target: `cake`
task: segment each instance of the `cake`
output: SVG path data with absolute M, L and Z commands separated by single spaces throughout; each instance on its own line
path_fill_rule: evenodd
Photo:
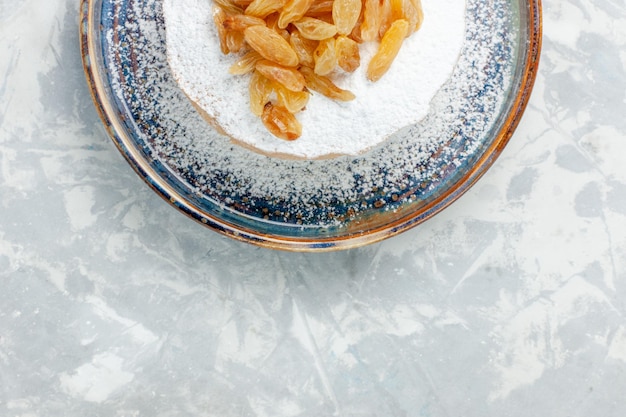
M 167 57 L 172 73 L 180 88 L 207 122 L 236 143 L 253 151 L 280 158 L 314 159 L 334 157 L 340 155 L 359 155 L 374 147 L 382 144 L 401 128 L 418 123 L 428 112 L 431 99 L 452 74 L 464 41 L 465 0 L 422 0 L 425 18 L 421 29 L 407 38 L 388 72 L 375 83 L 366 78 L 367 64 L 378 48 L 377 42 L 365 42 L 360 45 L 361 66 L 352 73 L 335 72 L 332 79 L 340 87 L 354 93 L 356 99 L 346 102 L 331 100 L 319 94 L 312 94 L 306 108 L 296 115 L 303 127 L 301 137 L 294 141 L 285 141 L 270 134 L 257 116 L 250 111 L 248 88 L 250 75 L 231 75 L 227 69 L 237 60 L 237 56 L 223 54 L 212 15 L 213 5 L 211 0 L 164 0 L 163 6 L 167 47 Z

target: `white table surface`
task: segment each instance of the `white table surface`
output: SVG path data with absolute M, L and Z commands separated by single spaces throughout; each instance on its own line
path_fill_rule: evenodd
M 0 0 L 0 416 L 139 417 L 207 416 L 484 417 L 523 416 L 626 416 L 626 5 L 623 0 L 544 0 L 544 50 L 535 90 L 519 128 L 496 164 L 467 194 L 435 218 L 395 238 L 360 249 L 326 254 L 298 254 L 270 251 L 234 241 L 202 227 L 173 209 L 143 183 L 109 140 L 96 113 L 85 82 L 78 47 L 78 0 Z

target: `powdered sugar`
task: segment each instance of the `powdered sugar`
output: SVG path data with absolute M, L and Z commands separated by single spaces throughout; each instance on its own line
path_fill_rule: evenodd
M 352 74 L 341 74 L 335 79 L 338 85 L 356 94 L 356 100 L 344 103 L 331 100 L 314 93 L 306 109 L 297 116 L 303 125 L 303 134 L 297 141 L 289 142 L 278 139 L 267 132 L 259 119 L 250 113 L 247 89 L 250 76 L 231 76 L 226 69 L 237 59 L 232 55 L 225 56 L 221 53 L 215 27 L 212 20 L 212 2 L 208 0 L 164 0 L 163 7 L 165 20 L 168 60 L 181 89 L 230 136 L 258 150 L 272 154 L 277 153 L 298 158 L 315 158 L 341 154 L 356 155 L 382 142 L 401 127 L 414 124 L 426 116 L 432 98 L 450 76 L 458 59 L 464 39 L 465 0 L 422 0 L 425 20 L 420 30 L 407 39 L 389 72 L 375 84 L 365 78 L 366 65 L 377 49 L 377 43 L 372 42 L 361 45 L 362 66 Z

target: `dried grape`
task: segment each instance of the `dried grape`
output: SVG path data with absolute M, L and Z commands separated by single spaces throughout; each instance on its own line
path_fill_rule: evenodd
M 312 40 L 324 40 L 332 37 L 338 32 L 335 26 L 319 19 L 308 17 L 303 17 L 303 18 L 293 23 L 303 37 Z
M 358 19 L 361 12 L 362 4 L 362 0 L 334 0 L 332 8 L 332 13 L 333 21 L 337 29 L 337 33 L 344 35 L 351 33 Z
M 409 23 L 409 33 L 412 33 L 420 29 L 424 19 L 423 10 L 421 3 L 421 0 L 404 0 L 404 17 Z
M 313 3 L 313 0 L 289 0 L 286 4 L 281 12 L 279 17 L 278 24 L 279 28 L 284 29 L 291 23 L 303 17 Z
M 265 106 L 269 101 L 270 96 L 272 92 L 272 82 L 257 71 L 254 71 L 249 84 L 250 108 L 253 114 L 257 116 L 261 116 Z
M 304 65 L 310 67 L 314 67 L 315 63 L 314 58 L 314 52 L 317 47 L 319 42 L 302 37 L 298 31 L 293 31 L 290 35 L 289 43 L 292 47 L 296 53 L 299 59 L 300 65 Z
M 229 52 L 234 53 L 241 51 L 245 43 L 243 33 L 238 31 L 227 31 L 226 36 L 226 44 Z
M 244 36 L 246 41 L 252 49 L 256 50 L 260 55 L 269 60 L 285 66 L 296 66 L 299 62 L 298 57 L 295 52 L 284 38 L 274 31 L 264 26 L 250 26 L 244 30 Z
M 264 18 L 274 12 L 281 10 L 285 3 L 285 0 L 253 0 L 246 8 L 244 14 Z
M 254 70 L 256 63 L 264 58 L 257 52 L 253 50 L 249 51 L 229 68 L 229 73 L 235 75 L 242 75 L 250 72 Z
M 305 79 L 307 88 L 317 92 L 329 98 L 341 101 L 350 101 L 355 99 L 354 94 L 348 90 L 344 90 L 335 85 L 328 77 L 318 75 L 311 69 L 303 66 L 300 70 Z
M 354 72 L 360 65 L 360 55 L 358 43 L 351 39 L 345 36 L 338 36 L 335 42 L 335 48 L 338 64 L 340 68 L 347 72 Z
M 373 41 L 378 39 L 379 27 L 380 29 L 382 14 L 382 3 L 378 0 L 364 0 L 364 6 L 363 21 L 361 25 L 361 37 L 363 41 Z
M 216 5 L 223 10 L 226 14 L 230 15 L 234 15 L 243 13 L 243 9 L 241 6 L 230 0 L 214 0 Z
M 314 62 L 315 60 L 314 72 L 319 75 L 327 75 L 334 71 L 338 64 L 335 48 L 335 38 L 327 38 L 329 39 L 322 40 L 314 52 Z
M 378 31 L 378 38 L 381 39 L 389 28 L 395 19 L 393 19 L 392 14 L 391 0 L 382 0 L 380 11 L 380 23 Z
M 286 88 L 278 83 L 273 83 L 273 90 L 276 92 L 278 104 L 283 106 L 290 112 L 295 114 L 301 111 L 307 104 L 309 100 L 310 94 L 308 91 L 293 91 Z
M 400 49 L 409 27 L 408 21 L 402 19 L 394 21 L 391 26 L 382 39 L 378 50 L 369 63 L 367 71 L 367 76 L 369 80 L 376 81 L 382 77 L 387 72 Z
M 221 51 L 224 55 L 230 53 L 227 43 L 226 34 L 227 36 L 227 31 L 224 27 L 223 24 L 227 16 L 225 11 L 219 6 L 214 6 L 213 10 L 212 17 L 217 29 L 220 46 Z
M 266 24 L 264 20 L 258 17 L 254 16 L 250 16 L 243 14 L 227 16 L 223 23 L 224 28 L 228 30 L 239 31 L 244 31 L 247 27 L 256 25 L 260 25 L 265 26 Z
M 316 17 L 317 15 L 324 14 L 332 12 L 334 0 L 315 0 L 307 12 L 306 16 L 312 17 Z
M 296 139 L 301 136 L 302 130 L 302 126 L 295 116 L 284 107 L 279 105 L 275 105 L 271 103 L 267 103 L 264 108 L 261 117 L 263 123 L 270 133 L 279 138 L 291 141 Z
M 296 69 L 282 66 L 267 60 L 261 60 L 256 63 L 255 69 L 267 78 L 281 84 L 291 91 L 302 91 L 305 86 L 305 80 L 302 74 L 296 70 Z

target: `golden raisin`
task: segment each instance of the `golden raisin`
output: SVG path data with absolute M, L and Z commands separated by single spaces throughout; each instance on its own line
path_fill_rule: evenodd
M 272 13 L 280 10 L 285 4 L 285 0 L 253 0 L 246 8 L 244 14 L 264 18 Z
M 380 23 L 378 31 L 378 38 L 381 39 L 389 28 L 395 19 L 392 18 L 391 0 L 382 0 L 380 11 Z
M 276 93 L 277 99 L 278 104 L 283 106 L 290 112 L 295 114 L 301 111 L 307 104 L 309 100 L 310 94 L 307 90 L 303 91 L 292 91 L 286 88 L 281 84 L 273 82 L 272 85 L 273 89 Z
M 360 28 L 362 40 L 367 42 L 377 40 L 382 16 L 382 3 L 378 0 L 364 0 L 364 6 L 363 21 Z
M 382 39 L 378 50 L 369 63 L 367 71 L 367 78 L 372 81 L 376 81 L 382 77 L 387 72 L 396 56 L 406 36 L 408 29 L 408 22 L 403 19 L 394 21 L 391 26 Z
M 252 75 L 249 86 L 250 108 L 253 114 L 260 117 L 262 115 L 265 104 L 269 102 L 272 91 L 272 82 L 257 71 L 254 71 Z
M 390 0 L 390 17 L 392 22 L 396 20 L 403 19 L 405 19 L 405 7 L 404 5 L 405 1 L 403 0 Z
M 263 123 L 270 133 L 279 138 L 291 141 L 296 139 L 301 136 L 302 130 L 302 126 L 295 116 L 284 107 L 279 105 L 274 105 L 271 103 L 267 103 L 264 108 L 261 117 Z
M 423 9 L 421 4 L 421 0 L 404 0 L 403 5 L 404 17 L 409 23 L 409 34 L 419 30 L 423 22 L 424 17 L 423 13 Z
M 273 30 L 286 40 L 289 41 L 290 35 L 289 31 L 287 29 L 283 29 L 279 28 L 278 23 L 279 18 L 280 14 L 276 12 L 271 14 L 266 18 L 266 23 L 267 27 Z
M 314 62 L 315 60 L 314 72 L 319 75 L 327 75 L 334 71 L 338 63 L 335 48 L 335 38 L 328 38 L 320 41 L 318 46 L 314 52 Z
M 298 65 L 299 61 L 298 57 L 295 52 L 284 38 L 274 31 L 264 26 L 257 25 L 248 27 L 244 31 L 244 36 L 246 41 L 252 49 L 256 50 L 263 57 L 278 64 L 290 67 Z
M 308 17 L 304 17 L 293 23 L 304 38 L 315 40 L 321 40 L 333 37 L 338 32 L 335 26 L 319 19 Z
M 345 36 L 340 36 L 336 38 L 335 45 L 335 49 L 339 67 L 348 72 L 353 72 L 360 66 L 360 54 L 357 42 Z
M 281 84 L 291 91 L 302 91 L 305 86 L 305 80 L 302 74 L 293 68 L 285 67 L 268 60 L 261 60 L 256 63 L 255 69 L 267 78 Z
M 332 13 L 333 21 L 337 29 L 337 33 L 341 35 L 346 35 L 351 33 L 358 19 L 361 12 L 362 4 L 361 0 L 335 0 L 332 7 Z
M 312 4 L 314 0 L 288 0 L 286 4 L 280 13 L 278 24 L 279 28 L 283 29 L 287 27 L 291 22 L 298 20 L 304 16 Z
M 244 45 L 244 37 L 242 32 L 236 31 L 227 31 L 226 36 L 226 44 L 229 51 L 235 53 L 241 51 Z
M 224 28 L 223 24 L 226 18 L 226 12 L 222 8 L 218 6 L 214 6 L 212 16 L 217 29 L 221 52 L 224 54 L 228 54 L 229 50 L 226 37 L 228 31 Z
M 317 15 L 324 14 L 332 12 L 334 0 L 315 0 L 307 12 L 306 16 L 312 17 L 316 17 Z
M 235 75 L 240 75 L 248 73 L 254 70 L 256 63 L 264 58 L 257 52 L 253 50 L 249 51 L 229 68 L 229 73 Z
M 349 35 L 349 37 L 358 43 L 362 43 L 363 41 L 362 37 L 361 36 L 361 29 L 364 17 L 364 8 L 362 7 L 356 23 L 353 29 Z
M 306 82 L 306 86 L 311 90 L 315 91 L 329 98 L 341 101 L 350 101 L 355 98 L 354 94 L 348 90 L 344 90 L 335 85 L 329 78 L 315 74 L 312 68 L 302 67 L 301 66 L 300 71 L 304 77 Z
M 290 36 L 289 42 L 292 47 L 296 53 L 299 59 L 300 64 L 310 67 L 314 67 L 315 64 L 314 59 L 314 52 L 318 45 L 318 41 L 311 40 L 306 38 L 302 37 L 298 31 L 293 31 Z
M 262 19 L 254 16 L 250 16 L 242 14 L 228 16 L 223 23 L 224 27 L 228 30 L 239 31 L 244 31 L 248 26 L 260 25 L 265 26 L 266 22 Z
M 215 4 L 222 9 L 223 9 L 226 14 L 230 15 L 234 15 L 243 13 L 243 9 L 242 7 L 231 0 L 215 0 Z

